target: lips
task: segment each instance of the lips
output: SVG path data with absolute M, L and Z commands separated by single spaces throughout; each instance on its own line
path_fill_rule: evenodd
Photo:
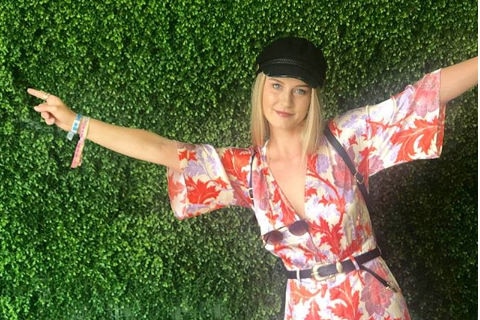
M 281 117 L 289 117 L 293 115 L 293 114 L 287 112 L 279 111 L 275 111 L 277 115 L 279 115 Z

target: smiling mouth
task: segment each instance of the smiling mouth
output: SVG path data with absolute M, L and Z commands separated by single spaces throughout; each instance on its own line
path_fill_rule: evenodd
M 287 112 L 280 111 L 276 111 L 277 114 L 282 117 L 288 117 L 292 116 L 292 114 Z

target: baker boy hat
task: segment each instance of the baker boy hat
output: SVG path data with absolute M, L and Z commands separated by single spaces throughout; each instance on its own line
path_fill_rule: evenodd
M 271 77 L 288 77 L 297 78 L 305 82 L 312 88 L 322 87 L 324 85 L 327 67 L 326 61 L 322 51 L 311 42 L 303 38 L 295 37 L 286 37 L 275 40 L 265 47 L 259 55 L 256 60 L 258 66 L 257 73 L 262 72 Z

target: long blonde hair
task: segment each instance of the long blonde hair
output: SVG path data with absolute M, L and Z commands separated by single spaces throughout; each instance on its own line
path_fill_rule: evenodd
M 263 146 L 270 136 L 269 124 L 263 114 L 262 102 L 263 90 L 266 78 L 266 74 L 259 72 L 252 87 L 251 100 L 251 137 L 253 146 Z M 304 158 L 308 155 L 314 153 L 318 147 L 318 141 L 322 134 L 324 125 L 319 89 L 313 89 L 308 113 L 305 122 L 302 138 L 302 155 Z

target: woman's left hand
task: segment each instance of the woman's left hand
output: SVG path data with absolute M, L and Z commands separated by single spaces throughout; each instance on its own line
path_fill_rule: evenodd
M 44 100 L 44 102 L 34 107 L 35 111 L 39 112 L 41 116 L 44 120 L 47 125 L 56 125 L 60 128 L 66 131 L 69 131 L 73 123 L 76 116 L 76 113 L 69 109 L 61 99 L 56 96 L 46 93 L 46 92 L 30 88 L 26 90 L 29 94 L 40 99 Z

